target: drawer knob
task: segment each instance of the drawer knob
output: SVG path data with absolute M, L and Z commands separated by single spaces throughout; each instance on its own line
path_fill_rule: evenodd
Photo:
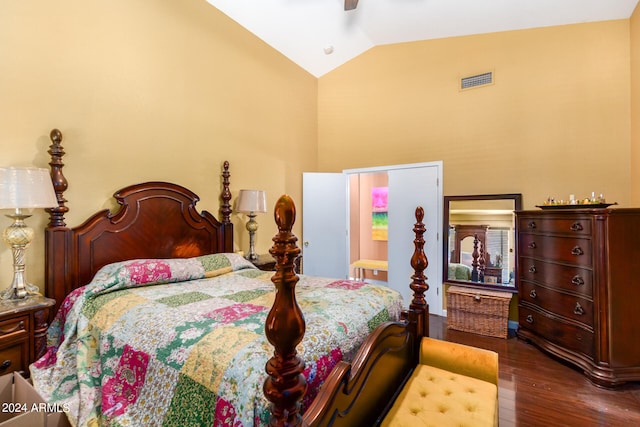
M 528 248 L 533 249 L 535 249 L 537 246 L 535 242 L 531 242 L 528 244 Z
M 577 256 L 583 255 L 584 253 L 584 251 L 578 246 L 576 246 L 571 250 L 571 254 Z
M 532 315 L 530 314 L 526 316 L 526 321 L 531 324 L 535 323 L 534 322 L 534 319 Z
M 583 285 L 585 284 L 584 279 L 583 279 L 578 275 L 577 275 L 572 278 L 571 283 L 578 286 Z
M 531 273 L 535 273 L 534 274 L 538 271 L 537 270 L 535 266 L 531 266 L 529 269 L 530 274 Z
M 528 228 L 530 229 L 534 229 L 536 228 L 536 224 L 535 221 L 530 221 L 528 224 Z
M 8 359 L 4 361 L 0 365 L 0 371 L 4 370 L 10 367 L 12 363 L 12 361 Z
M 532 289 L 529 294 L 531 298 L 537 298 L 537 293 L 535 289 Z
M 0 329 L 0 334 L 5 335 L 5 334 L 9 334 L 15 332 L 19 330 L 23 330 L 25 329 L 24 325 L 24 321 L 20 321 L 16 326 L 10 329 Z
M 572 224 L 570 228 L 573 231 L 581 231 L 583 230 L 583 226 L 578 222 L 576 222 Z
M 573 313 L 577 315 L 584 315 L 585 311 L 584 310 L 580 304 L 581 303 L 577 302 L 576 303 Z

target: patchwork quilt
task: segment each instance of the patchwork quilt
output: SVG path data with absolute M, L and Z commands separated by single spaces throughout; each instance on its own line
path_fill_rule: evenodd
M 238 254 L 217 254 L 189 259 L 138 260 L 112 264 L 101 269 L 90 284 L 75 290 L 67 296 L 49 330 L 46 354 L 29 367 L 35 388 L 49 403 L 63 405 L 73 426 L 240 426 L 267 425 L 269 417 L 268 402 L 263 396 L 262 387 L 266 377 L 265 364 L 273 354 L 273 348 L 264 335 L 264 323 L 275 297 L 275 288 L 270 279 L 273 273 L 260 271 Z M 297 286 L 297 299 L 306 319 L 306 333 L 297 350 L 305 362 L 308 387 L 303 406 L 313 399 L 323 381 L 337 362 L 350 359 L 371 330 L 381 322 L 398 319 L 402 306 L 401 295 L 388 287 L 365 282 L 301 276 Z

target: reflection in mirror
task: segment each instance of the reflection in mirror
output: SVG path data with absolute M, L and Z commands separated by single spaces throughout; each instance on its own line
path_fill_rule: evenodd
M 515 291 L 515 250 L 514 211 L 522 208 L 522 194 L 492 194 L 494 195 L 444 196 L 444 262 L 443 276 L 446 282 L 464 285 Z

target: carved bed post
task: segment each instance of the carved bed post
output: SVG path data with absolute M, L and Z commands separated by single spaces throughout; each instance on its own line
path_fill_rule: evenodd
M 57 129 L 53 129 L 50 133 L 51 144 L 48 151 L 51 157 L 51 161 L 49 164 L 51 168 L 51 176 L 55 193 L 57 198 L 58 206 L 53 208 L 47 208 L 46 210 L 50 215 L 50 221 L 47 227 L 65 226 L 64 215 L 69 209 L 64 205 L 67 200 L 63 197 L 63 192 L 67 190 L 68 184 L 66 179 L 63 174 L 62 169 L 64 165 L 62 158 L 65 154 L 64 150 L 61 144 L 62 140 L 62 133 Z
M 480 282 L 484 282 L 485 266 L 485 259 L 484 246 L 483 242 L 480 242 L 479 246 L 479 258 L 478 263 L 479 265 L 478 270 L 479 268 L 478 281 Z
M 471 280 L 474 282 L 479 282 L 479 277 L 478 269 L 479 263 L 478 261 L 479 255 L 478 247 L 479 241 L 477 232 L 474 236 L 473 246 L 472 259 L 472 273 Z
M 414 269 L 414 273 L 411 277 L 412 281 L 410 287 L 413 291 L 413 298 L 409 308 L 412 310 L 422 311 L 423 315 L 423 320 L 417 326 L 418 333 L 422 336 L 429 336 L 429 316 L 428 318 L 429 309 L 424 296 L 425 292 L 427 292 L 429 287 L 426 281 L 427 279 L 423 272 L 428 266 L 428 261 L 424 251 L 424 235 L 426 228 L 423 222 L 424 216 L 424 210 L 421 206 L 417 206 L 415 213 L 416 221 L 413 230 L 415 234 L 414 245 L 414 252 L 411 259 L 411 265 Z
M 230 219 L 230 217 L 232 210 L 230 201 L 232 197 L 229 187 L 230 187 L 230 181 L 229 162 L 224 160 L 222 175 L 222 189 L 220 197 L 221 201 L 220 210 L 220 221 L 222 225 L 224 238 L 223 247 L 218 249 L 222 252 L 233 252 L 233 225 Z
M 297 354 L 296 347 L 301 341 L 305 332 L 305 321 L 301 310 L 296 301 L 295 288 L 299 279 L 294 270 L 294 261 L 302 251 L 296 246 L 297 237 L 291 232 L 295 219 L 296 212 L 294 203 L 289 196 L 284 195 L 277 201 L 274 214 L 279 233 L 273 238 L 274 244 L 269 252 L 276 260 L 276 271 L 271 280 L 277 288 L 274 304 L 266 319 L 265 331 L 268 341 L 275 347 L 274 356 L 265 364 L 268 375 L 263 387 L 265 396 L 271 403 L 270 426 L 296 426 L 301 425 L 300 403 L 306 390 L 306 380 L 302 373 L 304 369 L 304 362 Z
M 49 214 L 49 222 L 45 231 L 45 296 L 55 299 L 56 303 L 50 317 L 56 313 L 62 299 L 71 290 L 65 279 L 69 271 L 65 255 L 68 242 L 68 231 L 66 227 L 64 215 L 69 209 L 65 205 L 64 193 L 67 189 L 68 183 L 62 172 L 64 165 L 62 158 L 65 154 L 62 144 L 62 133 L 57 129 L 53 129 L 50 133 L 50 138 L 52 142 L 48 151 L 51 157 L 50 165 L 52 182 L 58 203 L 57 207 L 46 209 Z

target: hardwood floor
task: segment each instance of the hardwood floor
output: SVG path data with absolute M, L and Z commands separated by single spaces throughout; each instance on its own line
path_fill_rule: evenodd
M 640 425 L 640 383 L 630 383 L 613 390 L 603 389 L 592 384 L 580 371 L 563 362 L 544 353 L 534 346 L 515 337 L 507 339 L 494 338 L 447 329 L 445 317 L 430 316 L 430 336 L 432 337 L 488 349 L 495 351 L 499 354 L 499 414 L 501 427 L 520 426 L 579 426 L 583 427 L 598 426 L 621 426 L 630 427 Z

